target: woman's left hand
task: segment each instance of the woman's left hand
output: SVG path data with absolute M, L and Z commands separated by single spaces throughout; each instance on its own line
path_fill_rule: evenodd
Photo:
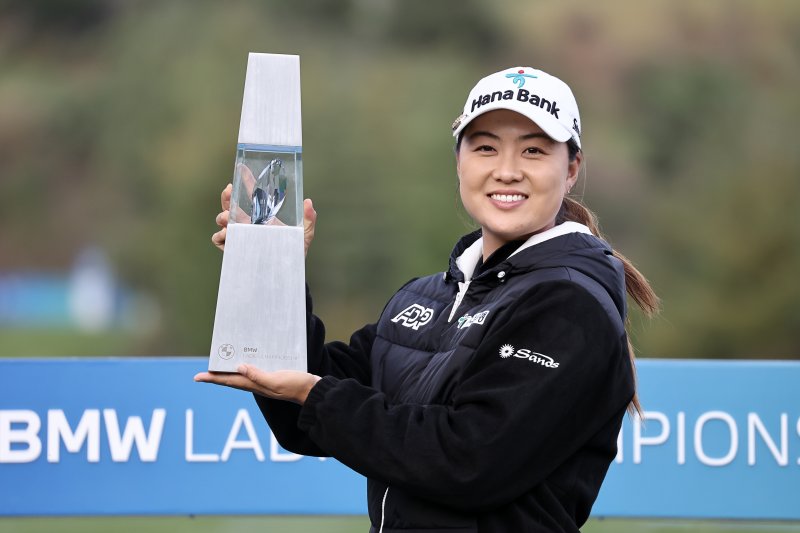
M 270 398 L 289 401 L 303 405 L 311 389 L 321 378 L 315 375 L 301 371 L 287 370 L 268 372 L 259 369 L 250 365 L 242 364 L 237 369 L 237 373 L 219 373 L 203 372 L 196 374 L 193 381 L 200 382 L 213 383 L 251 392 Z

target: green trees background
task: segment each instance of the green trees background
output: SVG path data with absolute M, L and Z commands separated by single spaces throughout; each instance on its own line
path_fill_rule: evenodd
M 587 167 L 581 186 L 585 200 L 598 214 L 608 238 L 643 270 L 663 299 L 663 314 L 651 322 L 634 315 L 634 339 L 641 357 L 792 358 L 800 355 L 800 155 L 795 128 L 800 120 L 800 3 L 789 1 L 691 0 L 638 2 L 423 0 L 189 1 L 0 1 L 0 271 L 68 271 L 79 249 L 96 244 L 107 251 L 122 283 L 153 299 L 153 328 L 86 335 L 68 331 L 0 329 L 0 355 L 202 355 L 208 352 L 221 257 L 210 243 L 221 190 L 232 174 L 247 51 L 300 54 L 302 60 L 305 189 L 319 213 L 318 234 L 307 261 L 307 277 L 331 338 L 346 338 L 353 329 L 376 318 L 386 300 L 406 279 L 444 269 L 451 246 L 472 225 L 458 203 L 450 127 L 474 82 L 491 71 L 522 64 L 553 72 L 571 83 L 582 109 Z

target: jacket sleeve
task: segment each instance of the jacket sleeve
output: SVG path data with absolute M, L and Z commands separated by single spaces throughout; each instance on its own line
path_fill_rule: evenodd
M 325 328 L 321 320 L 313 314 L 312 300 L 308 288 L 306 294 L 307 346 L 308 372 L 322 376 L 330 376 L 340 379 L 351 379 L 362 385 L 370 385 L 369 356 L 376 332 L 376 324 L 370 324 L 358 330 L 351 336 L 350 343 L 339 342 L 325 343 Z M 289 402 L 270 399 L 254 393 L 258 406 L 280 445 L 286 450 L 303 455 L 322 456 L 330 455 L 308 438 L 307 432 L 299 429 L 297 424 L 300 412 L 300 406 Z
M 537 284 L 513 306 L 498 314 L 463 372 L 450 405 L 390 405 L 383 394 L 354 379 L 326 377 L 316 384 L 302 409 L 299 426 L 334 457 L 364 475 L 407 490 L 419 496 L 450 507 L 473 512 L 497 507 L 530 490 L 576 451 L 628 404 L 633 394 L 633 381 L 624 329 L 613 323 L 598 301 L 580 286 L 566 280 Z M 553 361 L 549 367 L 532 360 L 526 354 L 535 352 L 551 357 Z

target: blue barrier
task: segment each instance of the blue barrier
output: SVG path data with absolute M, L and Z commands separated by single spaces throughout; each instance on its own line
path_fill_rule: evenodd
M 359 514 L 365 513 L 365 480 L 334 460 L 300 457 L 279 448 L 248 393 L 192 382 L 193 374 L 206 368 L 207 358 L 117 358 L 113 359 L 0 359 L 0 515 L 215 514 Z M 628 417 L 620 434 L 618 454 L 592 513 L 597 516 L 800 520 L 800 362 L 736 362 L 641 360 L 639 364 L 640 391 L 646 421 Z

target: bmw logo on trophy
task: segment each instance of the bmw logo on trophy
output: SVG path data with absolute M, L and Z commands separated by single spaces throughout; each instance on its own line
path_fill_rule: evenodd
M 299 56 L 250 53 L 248 60 L 233 182 L 229 222 L 223 258 L 209 364 L 209 371 L 235 372 L 238 364 L 247 363 L 266 370 L 306 370 L 306 343 L 302 172 L 301 157 L 302 147 Z

